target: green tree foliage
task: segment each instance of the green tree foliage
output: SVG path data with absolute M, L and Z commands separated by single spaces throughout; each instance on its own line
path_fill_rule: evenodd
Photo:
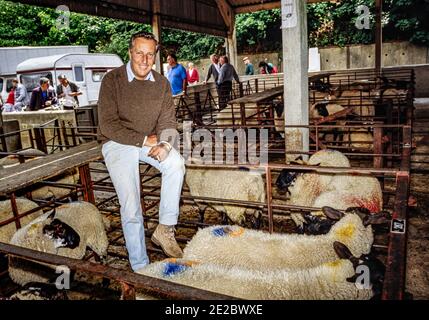
M 128 40 L 132 33 L 142 30 L 150 31 L 150 26 L 136 23 L 74 13 L 70 13 L 70 27 L 57 29 L 56 22 L 59 14 L 54 10 L 0 0 L 0 46 L 43 45 L 88 45 L 91 52 L 117 53 L 124 61 L 128 61 Z M 365 44 L 374 42 L 374 0 L 349 0 L 335 3 L 325 2 L 308 5 L 308 21 L 309 45 L 322 47 L 331 45 L 342 46 L 349 44 Z M 407 40 L 420 45 L 429 45 L 429 0 L 384 0 L 383 5 L 384 12 L 383 19 L 384 26 L 383 35 L 384 40 Z M 281 15 L 280 8 L 246 14 L 237 15 L 236 21 L 238 52 L 261 52 L 281 50 Z M 225 49 L 223 38 L 164 28 L 162 38 L 164 58 L 168 51 L 175 51 L 181 60 L 197 60 L 214 52 L 223 53 Z M 367 5 L 370 9 L 370 30 L 360 30 L 354 25 L 359 15 L 356 11 L 358 5 Z
M 369 14 L 370 29 L 360 29 L 355 26 L 356 20 L 361 14 L 361 12 L 356 12 L 357 6 L 363 5 L 369 8 L 370 13 L 374 13 L 374 0 L 350 0 L 333 3 L 328 2 L 312 4 L 308 5 L 308 18 L 309 44 L 312 46 L 325 46 L 330 45 L 343 46 L 349 44 L 367 44 L 373 42 L 375 28 L 371 28 L 374 24 L 374 14 Z
M 236 16 L 237 45 L 240 51 L 245 52 L 260 52 L 277 50 L 281 48 L 282 38 L 280 26 L 281 24 L 281 16 L 280 9 L 271 9 L 273 10 L 258 11 L 258 12 L 243 14 Z
M 410 42 L 417 44 L 429 46 L 429 0 L 391 0 L 389 1 L 385 1 L 385 10 L 388 11 L 388 20 L 384 30 L 388 39 L 397 40 L 409 39 Z

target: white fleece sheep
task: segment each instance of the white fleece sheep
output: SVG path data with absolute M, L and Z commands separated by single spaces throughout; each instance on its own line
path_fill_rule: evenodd
M 11 244 L 43 252 L 55 254 L 72 258 L 81 259 L 84 257 L 87 247 L 91 248 L 94 252 L 100 256 L 106 256 L 108 244 L 108 240 L 103 222 L 102 216 L 96 207 L 90 203 L 86 202 L 72 202 L 56 208 L 55 218 L 67 224 L 79 234 L 80 238 L 79 246 L 73 249 L 63 247 L 55 248 L 54 241 L 43 234 L 43 227 L 49 222 L 48 217 L 52 212 L 46 213 L 19 230 L 15 233 L 11 240 Z M 12 280 L 17 283 L 22 285 L 31 282 L 47 282 L 52 273 L 46 274 L 42 268 L 32 267 L 28 265 L 34 265 L 34 263 L 11 257 L 9 260 L 9 274 Z
M 45 156 L 47 155 L 44 152 L 37 149 L 28 149 L 22 150 L 16 153 L 20 155 L 26 156 L 24 161 L 26 161 Z M 19 164 L 19 156 L 15 155 L 10 155 L 0 159 L 0 169 L 9 167 L 14 166 Z M 33 157 L 34 158 L 29 158 L 29 157 Z
M 12 237 L 17 230 L 16 228 L 15 221 L 1 227 L 0 228 L 0 242 L 9 243 Z M 13 217 L 13 214 L 10 200 L 6 200 L 4 201 L 0 201 L 0 222 L 5 221 Z M 17 198 L 16 201 L 17 207 L 19 214 L 20 214 L 35 208 L 39 206 L 32 201 L 24 198 Z M 44 213 L 41 209 L 37 211 L 24 217 L 20 218 L 21 227 L 23 227 L 42 214 Z
M 373 150 L 373 146 L 374 140 L 373 134 L 366 129 L 364 128 L 354 128 L 351 130 L 343 133 L 343 141 L 348 143 L 343 144 L 343 146 L 348 147 L 350 146 L 352 150 L 359 149 L 365 149 L 369 151 Z
M 138 273 L 202 289 L 245 299 L 280 299 L 284 300 L 331 299 L 369 299 L 373 295 L 371 289 L 358 289 L 354 283 L 347 282 L 346 279 L 354 275 L 355 271 L 351 262 L 347 260 L 337 260 L 311 268 L 300 270 L 291 270 L 285 269 L 275 270 L 262 268 L 258 270 L 235 267 L 227 267 L 218 264 L 204 263 L 196 263 L 192 261 L 183 259 L 169 259 L 164 261 L 153 263 L 140 270 Z M 255 251 L 255 255 L 260 253 Z
M 381 211 L 383 207 L 383 198 L 381 186 L 379 182 L 375 177 L 368 175 L 334 174 L 315 173 L 299 174 L 292 186 L 289 187 L 290 197 L 287 203 L 292 205 L 316 207 L 330 206 L 339 210 L 344 210 L 350 207 L 364 207 L 374 213 Z M 326 149 L 317 152 L 310 157 L 308 164 L 315 165 L 337 167 L 350 167 L 349 161 L 342 153 L 332 150 Z M 297 225 L 301 225 L 304 222 L 302 216 L 298 214 L 290 214 Z
M 333 242 L 338 241 L 345 244 L 356 257 L 369 253 L 373 242 L 372 226 L 364 226 L 360 217 L 354 213 L 345 215 L 341 220 L 334 224 L 329 232 L 323 235 L 271 234 L 265 232 L 242 228 L 238 226 L 214 226 L 205 228 L 198 231 L 185 248 L 183 258 L 204 263 L 215 263 L 228 268 L 233 266 L 255 270 L 280 270 L 285 268 L 296 270 L 315 267 L 321 264 L 334 261 L 338 258 L 333 248 Z
M 192 196 L 211 197 L 235 200 L 252 201 L 265 203 L 265 183 L 261 173 L 257 171 L 216 169 L 194 168 L 189 167 L 186 171 L 186 182 L 189 187 Z M 208 204 L 206 201 L 195 199 L 200 210 L 204 210 L 209 205 L 219 212 L 225 213 L 234 223 L 240 224 L 245 220 L 245 212 L 258 216 L 260 210 L 256 208 L 247 208 L 243 206 L 225 205 L 217 203 Z
M 58 198 L 63 197 L 70 193 L 71 190 L 68 188 L 64 188 L 58 187 L 51 185 L 46 185 L 31 191 L 31 194 L 34 199 L 45 199 L 53 197 Z M 79 174 L 78 169 L 74 168 L 69 170 L 63 174 L 59 177 L 54 177 L 48 180 L 56 181 L 56 183 L 67 184 L 77 184 L 79 179 Z
M 359 90 L 344 90 L 339 93 L 339 97 L 335 102 L 340 104 L 344 107 L 353 106 L 353 110 L 355 114 L 362 116 L 375 116 L 375 111 L 374 96 L 370 93 L 366 93 Z
M 329 187 L 334 175 L 330 173 L 310 173 L 299 174 L 292 186 L 289 187 L 290 197 L 288 203 L 292 205 L 308 206 L 312 206 L 317 197 L 325 190 Z M 342 154 L 341 152 L 329 149 L 323 149 L 313 154 L 308 160 L 307 164 L 312 166 L 331 167 L 351 167 L 350 163 L 347 157 Z

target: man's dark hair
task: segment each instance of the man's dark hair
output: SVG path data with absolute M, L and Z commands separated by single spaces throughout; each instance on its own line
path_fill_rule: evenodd
M 148 40 L 152 40 L 155 42 L 156 46 L 156 51 L 158 51 L 158 42 L 153 34 L 149 32 L 144 31 L 140 31 L 132 35 L 129 41 L 129 49 L 133 48 L 134 40 L 138 38 L 143 38 Z
M 222 58 L 223 58 L 225 63 L 229 63 L 229 58 L 225 55 L 223 55 Z
M 167 55 L 171 57 L 172 57 L 177 64 L 177 57 L 175 53 L 172 52 Z

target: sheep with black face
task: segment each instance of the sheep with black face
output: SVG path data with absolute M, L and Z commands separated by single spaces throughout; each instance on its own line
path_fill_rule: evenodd
M 335 242 L 331 245 L 335 256 L 332 261 L 320 264 L 312 267 L 301 269 L 290 269 L 286 267 L 278 269 L 264 268 L 255 269 L 244 266 L 226 266 L 217 260 L 209 262 L 185 259 L 170 259 L 150 264 L 138 272 L 142 274 L 198 288 L 245 299 L 280 299 L 284 300 L 331 299 L 370 299 L 374 294 L 374 288 L 380 288 L 384 267 L 382 263 L 372 256 L 364 255 L 359 258 L 353 256 L 347 246 L 339 242 Z M 353 280 L 356 276 L 356 269 L 362 265 L 368 266 L 371 275 L 380 275 L 381 277 L 370 277 L 371 282 L 361 287 L 357 286 Z M 251 265 L 256 264 L 256 261 L 252 261 Z
M 365 208 L 374 213 L 382 211 L 383 203 L 382 191 L 380 183 L 375 177 L 368 175 L 334 174 L 326 173 L 295 173 L 284 169 L 277 179 L 276 185 L 280 191 L 289 192 L 290 196 L 287 202 L 292 205 L 313 207 L 320 208 L 324 206 L 332 206 L 336 209 L 345 210 L 350 207 L 360 207 Z M 308 164 L 312 165 L 336 167 L 350 167 L 349 161 L 342 153 L 333 150 L 325 149 L 317 152 L 310 157 Z M 301 215 L 291 214 L 292 218 L 299 227 L 304 221 Z
M 324 263 L 332 262 L 337 258 L 332 246 L 335 241 L 339 241 L 348 246 L 355 256 L 369 253 L 373 242 L 372 224 L 384 224 L 389 220 L 384 212 L 372 216 L 353 209 L 345 214 L 330 207 L 324 207 L 323 212 L 331 221 L 331 227 L 323 230 L 326 234 L 320 233 L 320 228 L 314 227 L 320 235 L 286 234 L 269 234 L 265 232 L 242 228 L 237 226 L 213 226 L 199 230 L 185 248 L 183 258 L 189 260 L 210 263 L 219 264 L 225 267 L 237 267 L 255 270 L 274 270 L 286 268 L 297 270 L 314 267 Z
M 102 216 L 98 210 L 93 204 L 86 202 L 73 202 L 61 206 L 57 208 L 52 212 L 48 212 L 44 214 L 16 232 L 10 242 L 11 244 L 35 250 L 77 259 L 83 259 L 87 246 L 99 256 L 104 258 L 107 254 L 108 240 Z M 9 274 L 12 280 L 17 283 L 22 285 L 29 282 L 49 282 L 50 278 L 55 275 L 53 266 L 44 264 L 37 264 L 33 262 L 23 260 L 19 258 L 9 257 Z

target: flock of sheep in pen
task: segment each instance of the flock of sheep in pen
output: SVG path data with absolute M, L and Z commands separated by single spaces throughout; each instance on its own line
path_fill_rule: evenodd
M 229 218 L 233 225 L 218 225 L 200 229 L 186 245 L 183 258 L 166 260 L 152 263 L 142 270 L 142 274 L 245 299 L 367 299 L 379 297 L 383 285 L 384 265 L 371 252 L 374 239 L 373 225 L 390 223 L 389 213 L 383 210 L 382 186 L 375 177 L 368 175 L 335 174 L 309 172 L 299 173 L 283 170 L 277 178 L 276 185 L 279 190 L 286 191 L 288 196 L 284 203 L 290 205 L 323 208 L 319 211 L 303 214 L 294 213 L 290 215 L 301 233 L 295 234 L 271 234 L 241 227 L 246 215 L 253 215 L 256 222 L 261 220 L 266 194 L 264 173 L 255 170 L 187 168 L 186 181 L 192 196 L 259 202 L 262 206 L 253 208 L 196 200 L 202 219 L 208 206 Z M 83 259 L 88 247 L 103 260 L 107 255 L 109 222 L 94 205 L 80 201 L 73 201 L 46 212 L 38 210 L 20 220 L 21 228 L 17 231 L 14 222 L 0 227 L 0 241 L 35 250 L 79 259 Z M 9 275 L 13 281 L 28 288 L 41 288 L 55 278 L 54 266 L 37 264 L 17 258 L 9 257 Z M 313 154 L 306 164 L 312 166 L 351 167 L 350 160 L 339 151 L 324 149 Z M 38 199 L 63 196 L 69 190 L 47 186 L 32 190 L 32 199 Z M 331 99 L 325 103 L 311 106 L 315 116 L 322 116 L 339 111 L 340 107 Z M 10 200 L 0 202 L 0 223 L 13 217 Z M 22 212 L 37 208 L 36 202 L 23 198 L 17 198 L 18 211 Z M 362 285 L 359 281 L 358 266 L 366 266 L 369 270 L 369 283 Z M 77 182 L 77 172 L 70 172 L 57 181 L 70 184 Z M 0 160 L 3 166 L 16 165 L 17 158 L 9 157 Z M 41 292 L 23 297 L 42 298 Z M 383 90 L 397 90 L 396 95 L 401 95 L 401 87 Z M 374 109 L 368 106 L 367 115 L 372 115 Z M 36 153 L 29 155 L 27 150 L 26 156 L 44 156 Z M 14 298 L 22 298 L 18 292 Z
M 318 139 L 327 145 L 338 145 L 354 150 L 359 150 L 367 152 L 373 150 L 373 134 L 369 125 L 383 108 L 379 106 L 381 102 L 396 105 L 405 105 L 410 93 L 409 81 L 389 79 L 385 77 L 380 77 L 373 81 L 362 80 L 343 85 L 333 85 L 317 80 L 310 86 L 309 95 L 310 100 L 309 111 L 310 124 L 320 122 L 324 125 L 339 125 L 343 127 L 319 129 Z M 254 103 L 246 103 L 245 114 L 247 125 L 263 125 L 269 123 L 267 119 L 273 117 L 274 131 L 277 137 L 284 137 L 284 106 L 282 100 L 276 98 L 272 104 L 274 109 L 270 117 L 268 110 L 263 111 Z M 230 105 L 224 109 L 219 111 L 216 115 L 216 126 L 226 127 L 230 125 L 241 125 L 241 113 L 239 105 Z M 337 115 L 337 120 L 323 121 L 324 117 Z M 357 125 L 354 127 L 345 127 L 351 124 Z

